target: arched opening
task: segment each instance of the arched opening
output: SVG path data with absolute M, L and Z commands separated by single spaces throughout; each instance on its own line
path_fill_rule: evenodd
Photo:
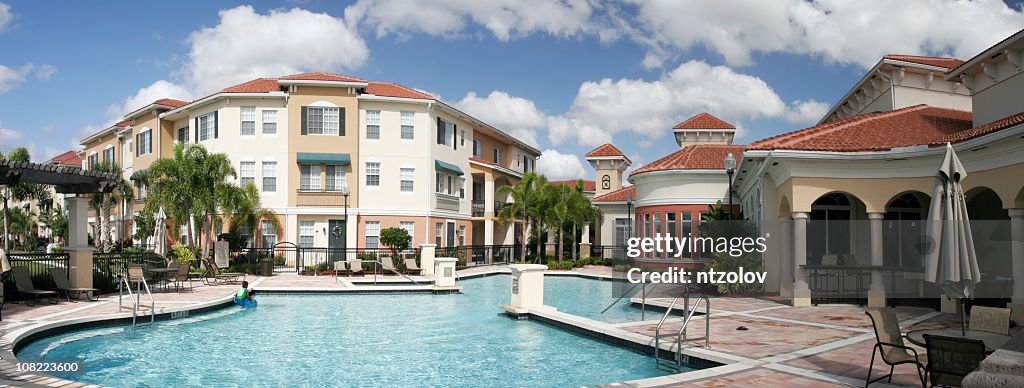
M 976 284 L 971 304 L 1003 307 L 1010 296 L 1008 284 L 1005 279 L 999 279 L 999 274 L 1012 274 L 1011 251 L 1011 241 L 1008 211 L 1003 208 L 1003 201 L 995 191 L 986 187 L 976 187 L 965 193 L 973 243 L 979 268 L 982 273 L 982 281 Z
M 865 207 L 862 201 L 852 195 L 841 192 L 833 192 L 822 196 L 813 202 L 807 226 L 807 244 L 808 264 L 820 264 L 823 256 L 836 254 L 851 255 L 855 258 L 858 250 L 857 235 L 863 233 L 854 221 L 866 219 Z
M 931 198 L 920 192 L 913 191 L 900 194 L 892 198 L 886 206 L 883 224 L 883 257 L 884 265 L 909 269 L 923 268 L 923 252 L 921 248 L 922 239 L 925 232 L 925 226 L 922 221 L 926 219 Z
M 791 206 L 787 197 L 784 194 L 780 199 L 778 214 L 779 218 L 787 218 L 791 216 Z

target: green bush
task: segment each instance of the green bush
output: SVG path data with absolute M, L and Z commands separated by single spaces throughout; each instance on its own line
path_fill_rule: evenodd
M 181 264 L 185 265 L 189 265 L 195 259 L 195 255 L 193 251 L 187 246 L 180 244 L 176 244 L 172 246 L 171 255 L 172 259 Z

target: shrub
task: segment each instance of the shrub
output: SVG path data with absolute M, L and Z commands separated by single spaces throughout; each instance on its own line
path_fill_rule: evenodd
M 173 260 L 181 264 L 185 265 L 189 265 L 194 260 L 195 256 L 193 251 L 187 246 L 183 245 L 179 243 L 172 246 L 171 256 Z

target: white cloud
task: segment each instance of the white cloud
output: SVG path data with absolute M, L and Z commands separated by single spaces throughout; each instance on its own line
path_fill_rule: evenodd
M 437 0 L 429 1 L 405 0 L 362 0 L 345 9 L 345 19 L 352 25 L 359 23 L 374 29 L 378 37 L 393 34 L 403 37 L 413 34 L 422 33 L 435 36 L 454 37 L 462 35 L 470 23 L 481 26 L 502 42 L 535 33 L 543 33 L 563 37 L 570 37 L 591 29 L 595 25 L 590 17 L 594 10 L 591 4 L 584 0 L 538 0 L 532 1 L 510 0 Z
M 41 130 L 43 133 L 48 135 L 53 133 L 55 128 L 55 125 L 51 124 L 49 125 L 47 125 L 41 128 Z
M 843 0 L 820 0 L 811 2 L 802 0 L 765 1 L 630 0 L 637 8 L 630 36 L 651 48 L 644 65 L 657 66 L 675 51 L 701 46 L 721 54 L 730 65 L 749 65 L 755 52 L 804 54 L 822 58 L 825 62 L 871 66 L 887 53 L 933 55 L 950 55 L 965 59 L 1019 30 L 1024 23 L 1024 10 L 1011 8 L 1000 0 L 959 1 L 951 0 L 867 0 L 854 2 Z
M 543 150 L 541 157 L 537 162 L 537 172 L 545 176 L 550 180 L 558 180 L 581 179 L 587 176 L 587 170 L 585 170 L 579 157 L 572 154 L 564 154 L 552 149 Z
M 548 138 L 552 143 L 558 145 L 570 140 L 575 140 L 576 143 L 582 146 L 593 147 L 612 142 L 612 136 L 611 132 L 604 129 L 598 124 L 591 124 L 586 121 L 579 119 L 560 115 L 549 118 Z
M 43 150 L 41 157 L 42 158 L 36 159 L 40 161 L 45 161 L 49 160 L 58 155 L 68 150 L 63 150 L 50 146 L 46 146 Z
M 170 98 L 184 100 L 189 100 L 193 94 L 189 90 L 177 84 L 164 80 L 159 80 L 148 86 L 140 89 L 133 95 L 125 98 L 122 102 L 110 105 L 107 110 L 107 114 L 108 124 L 99 129 L 105 128 L 118 121 L 126 114 L 130 112 L 141 108 L 161 98 Z
M 459 109 L 481 120 L 502 130 L 532 146 L 538 147 L 536 132 L 545 126 L 547 121 L 546 115 L 540 111 L 532 101 L 521 97 L 512 96 L 502 91 L 493 91 L 485 97 L 481 98 L 474 92 L 470 92 L 461 100 L 453 104 Z
M 13 15 L 9 5 L 4 3 L 0 2 L 0 32 L 4 31 L 11 23 L 13 19 Z
M 36 78 L 43 80 L 49 80 L 52 75 L 58 72 L 57 67 L 49 64 L 44 64 L 36 70 Z
M 369 56 L 369 50 L 362 38 L 341 19 L 324 13 L 316 13 L 297 8 L 289 10 L 273 10 L 266 14 L 257 14 L 250 5 L 219 11 L 220 20 L 216 26 L 203 28 L 190 34 L 186 41 L 190 46 L 187 62 L 180 72 L 186 86 L 200 95 L 234 84 L 260 77 L 276 76 L 307 71 L 339 71 L 355 69 L 362 65 Z
M 16 88 L 24 82 L 34 66 L 31 64 L 26 64 L 18 68 L 11 68 L 0 64 L 0 94 L 6 93 L 6 92 Z
M 0 151 L 3 151 L 5 153 L 14 147 L 14 142 L 24 135 L 19 131 L 18 131 L 4 127 L 2 122 L 0 122 Z
M 822 118 L 829 111 L 829 105 L 825 103 L 812 100 L 808 101 L 798 100 L 794 100 L 782 117 L 788 122 L 802 124 L 814 122 Z

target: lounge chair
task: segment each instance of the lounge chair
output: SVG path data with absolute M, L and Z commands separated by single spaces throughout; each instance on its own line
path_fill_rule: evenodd
M 423 269 L 418 266 L 415 259 L 403 259 L 406 267 L 406 273 L 418 275 L 422 274 Z
M 240 277 L 244 280 L 246 273 L 225 273 L 221 272 L 219 267 L 212 261 L 204 258 L 202 262 L 203 262 L 207 269 L 207 279 L 210 279 L 213 284 L 220 281 L 227 283 L 238 282 Z M 212 275 L 212 279 L 208 278 Z
M 30 306 L 34 306 L 40 297 L 47 297 L 51 305 L 52 304 L 57 304 L 59 295 L 56 291 L 42 290 L 35 289 L 30 274 L 27 267 L 14 267 L 11 271 L 15 280 L 16 287 L 20 295 L 25 296 L 30 296 L 32 302 L 30 305 L 26 300 L 26 305 Z
M 72 287 L 67 274 L 63 268 L 50 268 L 49 272 L 56 285 L 58 292 L 65 295 L 69 302 L 77 302 L 83 292 L 89 301 L 99 301 L 98 296 L 101 290 L 94 288 L 86 288 Z M 75 296 L 74 300 L 70 297 L 73 293 Z
M 335 261 L 333 262 L 334 270 L 334 275 L 336 279 L 336 282 L 340 274 L 344 273 L 348 273 L 348 270 L 345 261 Z
M 347 262 L 349 268 L 347 273 L 350 277 L 356 274 L 365 275 L 363 269 L 361 260 L 348 260 Z
M 189 265 L 179 265 L 177 268 L 177 272 L 175 272 L 173 277 L 169 279 L 169 282 L 174 285 L 176 292 L 180 292 L 180 289 L 187 283 L 190 290 L 192 289 L 191 279 L 189 276 Z
M 960 386 L 963 378 L 977 368 L 982 360 L 986 358 L 986 348 L 983 341 L 962 338 L 923 334 L 926 343 L 928 362 L 927 369 L 931 386 L 941 385 L 946 386 Z
M 970 314 L 969 329 L 979 331 L 991 332 L 1005 335 L 1009 335 L 1009 325 L 1011 313 L 1011 309 L 980 306 L 973 306 Z
M 390 273 L 400 273 L 395 266 L 393 261 L 390 256 L 379 256 L 378 260 L 381 265 L 383 269 Z
M 887 377 L 890 384 L 895 365 L 914 364 L 917 369 L 922 386 L 925 386 L 927 359 L 927 355 L 919 355 L 915 349 L 905 345 L 900 331 L 898 319 L 894 311 L 890 309 L 880 308 L 882 309 L 870 309 L 864 312 L 871 318 L 877 342 L 872 351 L 872 356 L 866 381 L 865 387 Z M 881 354 L 882 360 L 887 364 L 891 366 L 890 373 L 871 381 L 871 374 L 876 353 Z

